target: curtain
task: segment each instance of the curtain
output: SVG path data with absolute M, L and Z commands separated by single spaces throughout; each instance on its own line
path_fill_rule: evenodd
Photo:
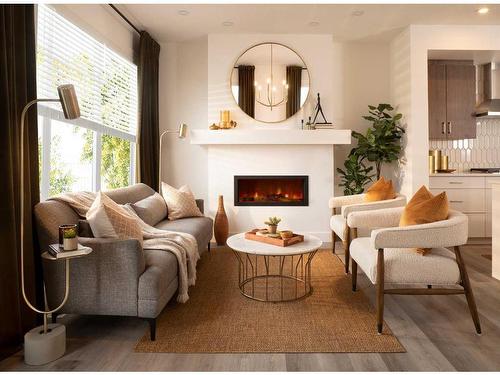
M 254 78 L 255 66 L 241 65 L 238 68 L 238 79 L 239 83 L 238 100 L 239 107 L 247 114 L 254 119 L 255 113 L 255 95 Z
M 293 116 L 300 108 L 301 85 L 302 71 L 302 67 L 298 66 L 286 66 L 286 80 L 289 87 L 288 90 L 288 99 L 286 105 L 286 118 Z
M 1 348 L 0 357 L 8 356 L 20 348 L 24 333 L 35 325 L 37 316 L 25 304 L 22 297 L 20 280 L 19 245 L 19 208 L 21 198 L 25 201 L 24 232 L 25 275 L 27 294 L 32 303 L 38 303 L 38 307 L 43 307 L 40 254 L 35 248 L 34 230 L 32 217 L 33 207 L 39 200 L 38 147 L 37 120 L 36 105 L 30 109 L 24 129 L 24 169 L 20 171 L 20 117 L 24 106 L 30 101 L 36 98 L 36 67 L 35 12 L 34 5 L 0 5 L 0 165 L 2 180 L 0 187 L 0 328 L 0 342 Z M 24 173 L 25 184 L 24 197 L 20 197 L 20 173 Z
M 158 90 L 160 45 L 146 32 L 142 31 L 140 36 L 138 66 L 138 87 L 139 95 L 138 99 L 139 107 L 138 140 L 137 142 L 139 159 L 138 164 L 138 171 L 139 181 L 144 183 L 158 191 L 159 179 L 159 96 Z

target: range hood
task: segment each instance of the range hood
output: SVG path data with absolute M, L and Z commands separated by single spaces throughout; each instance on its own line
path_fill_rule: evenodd
M 491 62 L 486 64 L 476 66 L 476 85 L 477 98 L 476 102 L 479 103 L 476 107 L 476 117 L 487 118 L 500 118 L 500 63 Z

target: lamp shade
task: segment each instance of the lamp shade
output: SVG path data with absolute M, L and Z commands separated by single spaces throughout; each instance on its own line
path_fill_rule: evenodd
M 80 111 L 77 96 L 73 85 L 69 84 L 59 85 L 57 88 L 64 115 L 66 119 L 75 119 L 80 117 Z
M 187 124 L 182 123 L 182 124 L 179 125 L 179 132 L 178 137 L 181 138 L 185 138 L 187 133 Z

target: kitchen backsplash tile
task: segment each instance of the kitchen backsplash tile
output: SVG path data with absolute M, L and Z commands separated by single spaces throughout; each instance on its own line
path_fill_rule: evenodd
M 467 171 L 471 168 L 476 167 L 500 167 L 500 119 L 480 119 L 477 124 L 477 139 L 470 139 L 447 141 L 433 140 L 429 141 L 429 146 L 430 150 L 438 149 L 442 150 L 442 155 L 449 155 L 449 169 L 455 169 L 459 172 Z

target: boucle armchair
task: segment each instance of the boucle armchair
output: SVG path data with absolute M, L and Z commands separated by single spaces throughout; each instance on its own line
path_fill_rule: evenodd
M 347 224 L 347 218 L 349 214 L 353 212 L 373 210 L 395 207 L 403 207 L 406 203 L 406 196 L 399 194 L 394 199 L 372 202 L 365 202 L 365 194 L 357 194 L 355 195 L 334 197 L 329 199 L 329 206 L 332 210 L 332 215 L 330 220 L 330 224 L 332 239 L 332 250 L 335 254 L 335 247 L 336 237 L 338 237 L 343 243 L 345 257 L 345 272 L 349 273 L 349 245 L 351 237 L 351 231 Z
M 399 221 L 404 208 L 391 208 L 375 211 L 355 212 L 349 215 L 347 221 L 354 232 L 350 247 L 350 254 L 352 261 L 352 289 L 356 291 L 358 265 L 376 286 L 377 294 L 376 302 L 377 320 L 377 330 L 381 334 L 383 326 L 384 294 L 419 295 L 444 295 L 465 294 L 469 308 L 477 333 L 482 333 L 476 305 L 464 262 L 461 255 L 459 246 L 467 243 L 468 233 L 468 221 L 467 216 L 457 211 L 450 210 L 448 219 L 426 224 L 399 227 Z M 376 226 L 380 228 L 372 231 L 370 237 L 357 237 L 357 230 L 361 228 L 372 228 Z M 424 256 L 418 253 L 415 248 L 431 248 L 430 253 Z M 446 248 L 453 247 L 453 252 Z M 385 286 L 391 284 L 391 289 Z

